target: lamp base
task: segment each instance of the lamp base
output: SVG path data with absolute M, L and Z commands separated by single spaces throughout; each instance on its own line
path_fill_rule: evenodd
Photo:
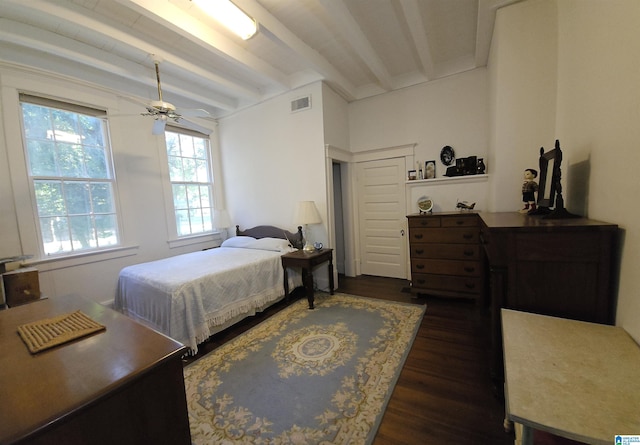
M 307 241 L 304 246 L 303 249 L 304 252 L 310 253 L 315 251 L 316 250 L 314 246 L 310 243 Z

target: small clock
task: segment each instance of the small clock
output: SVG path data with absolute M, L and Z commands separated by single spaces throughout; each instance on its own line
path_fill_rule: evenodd
M 440 154 L 440 158 L 442 163 L 446 166 L 448 166 L 452 164 L 455 158 L 455 154 L 453 148 L 450 146 L 444 146 L 441 151 Z
M 423 196 L 419 198 L 417 202 L 419 210 L 419 213 L 428 213 L 432 211 L 433 207 L 433 200 L 427 196 Z

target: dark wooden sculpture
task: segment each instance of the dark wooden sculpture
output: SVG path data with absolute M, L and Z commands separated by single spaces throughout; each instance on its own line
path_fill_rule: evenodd
M 560 147 L 559 140 L 556 140 L 554 149 L 546 153 L 544 151 L 544 147 L 540 148 L 539 168 L 540 167 L 538 198 L 536 210 L 529 213 L 536 215 L 544 215 L 543 217 L 549 219 L 553 219 L 576 218 L 581 217 L 567 211 L 564 206 L 564 200 L 562 195 L 561 174 L 562 152 Z

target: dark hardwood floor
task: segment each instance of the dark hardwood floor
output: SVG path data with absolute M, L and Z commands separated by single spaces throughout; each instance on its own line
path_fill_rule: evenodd
M 414 297 L 406 291 L 409 283 L 405 280 L 366 276 L 354 278 L 339 276 L 338 292 L 416 304 L 427 304 L 426 312 L 409 355 L 404 366 L 379 428 L 374 445 L 425 444 L 514 444 L 514 435 L 503 430 L 504 408 L 501 398 L 496 397 L 489 371 L 489 310 L 468 300 L 439 298 L 427 296 Z M 286 303 L 278 303 L 257 316 L 248 319 L 214 336 L 201 347 L 198 355 L 185 362 L 191 362 L 255 325 L 284 307 Z

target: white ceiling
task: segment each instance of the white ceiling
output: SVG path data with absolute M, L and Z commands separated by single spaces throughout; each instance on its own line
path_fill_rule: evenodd
M 235 0 L 236 4 L 259 22 L 259 32 L 247 42 L 235 37 L 206 16 L 188 0 L 0 0 L 0 60 L 31 66 L 101 84 L 135 97 L 157 100 L 153 54 L 162 57 L 160 68 L 164 100 L 185 108 L 205 108 L 215 117 L 220 117 L 312 82 L 323 80 L 349 102 L 447 76 L 486 65 L 496 9 L 520 0 Z

